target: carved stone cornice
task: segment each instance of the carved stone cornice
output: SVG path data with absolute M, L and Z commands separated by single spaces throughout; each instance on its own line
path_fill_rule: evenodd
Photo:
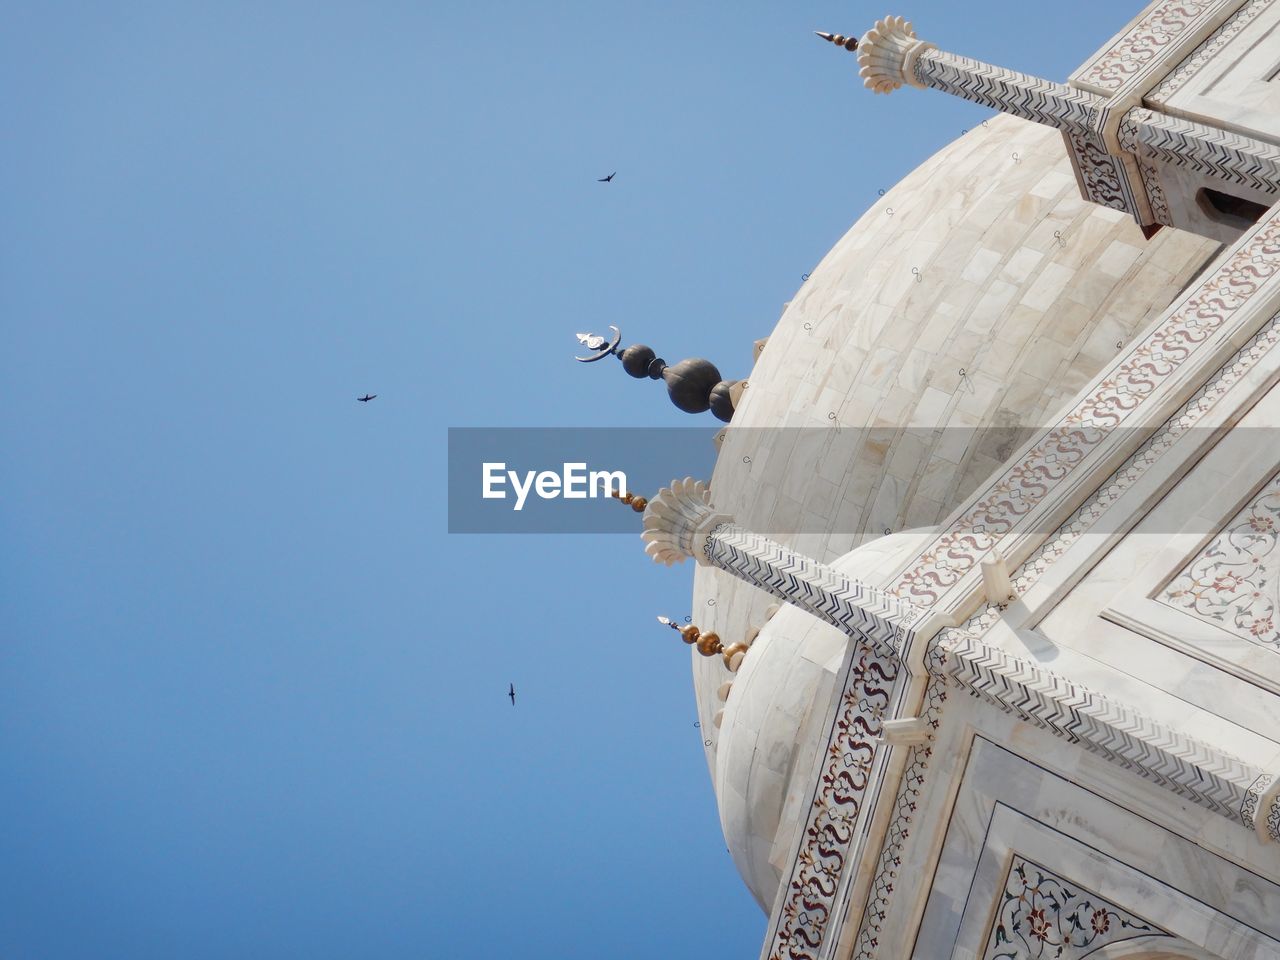
M 1124 151 L 1152 160 L 1181 167 L 1229 186 L 1239 186 L 1273 195 L 1280 192 L 1280 147 L 1231 131 L 1160 113 L 1136 106 L 1125 115 L 1118 130 L 1118 144 Z
M 1000 709 L 1104 758 L 1121 767 L 1257 834 L 1259 805 L 1255 787 L 1267 773 L 1224 750 L 1147 716 L 1144 712 L 1043 667 L 1033 660 L 1014 655 L 962 629 L 941 631 L 936 642 L 946 654 L 945 669 L 949 681 Z

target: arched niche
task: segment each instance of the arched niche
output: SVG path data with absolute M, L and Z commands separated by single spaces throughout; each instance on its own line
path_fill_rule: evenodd
M 1089 955 L 1091 960 L 1223 960 L 1218 955 L 1210 953 L 1183 940 L 1162 936 L 1160 937 L 1144 937 L 1109 945 Z

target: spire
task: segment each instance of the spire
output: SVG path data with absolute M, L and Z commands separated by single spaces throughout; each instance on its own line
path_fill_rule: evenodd
M 858 46 L 858 40 L 854 37 L 846 37 L 839 34 L 835 34 L 819 31 L 814 31 L 816 35 L 851 52 L 855 51 Z
M 688 413 L 700 413 L 709 410 L 721 421 L 731 421 L 735 406 L 732 390 L 739 381 L 724 381 L 717 367 L 709 361 L 701 358 L 690 358 L 670 366 L 649 347 L 641 344 L 620 348 L 620 330 L 611 324 L 612 339 L 589 333 L 577 333 L 578 341 L 595 353 L 585 357 L 575 357 L 579 362 L 590 363 L 611 355 L 619 357 L 627 374 L 638 379 L 664 380 L 673 405 Z
M 648 503 L 647 498 L 635 495 L 629 492 L 621 493 L 617 491 L 612 491 L 611 496 L 630 506 L 636 513 L 643 513 Z
M 888 94 L 904 85 L 934 89 L 1075 135 L 1092 137 L 1103 99 L 1076 88 L 936 49 L 936 45 L 918 38 L 911 23 L 898 15 L 880 19 L 858 42 L 856 50 L 864 85 L 878 94 Z
M 741 659 L 748 649 L 748 645 L 740 642 L 725 646 L 715 632 L 702 632 L 693 623 L 681 627 L 675 620 L 659 615 L 656 620 L 679 633 L 683 641 L 687 644 L 695 646 L 699 653 L 705 657 L 711 657 L 720 653 L 727 669 L 736 672 L 741 663 Z

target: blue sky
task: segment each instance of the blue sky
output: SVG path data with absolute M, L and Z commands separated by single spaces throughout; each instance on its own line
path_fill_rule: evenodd
M 857 84 L 855 59 L 814 39 L 813 28 L 862 33 L 883 13 L 901 12 L 938 46 L 1060 80 L 1131 17 L 1098 0 L 1068 5 L 918 1 L 894 11 L 852 3 L 7 3 L 0 39 L 0 363 L 3 371 L 0 637 L 0 954 L 7 958 L 554 958 L 755 956 L 765 923 L 726 855 L 694 715 L 687 651 L 652 616 L 687 613 L 690 571 L 656 568 L 631 536 L 448 536 L 445 440 L 449 426 L 705 426 L 670 407 L 658 386 L 627 379 L 613 364 L 575 365 L 573 332 L 615 324 L 671 361 L 702 354 L 738 376 L 805 274 L 883 189 L 986 114 L 931 91 L 874 97 Z

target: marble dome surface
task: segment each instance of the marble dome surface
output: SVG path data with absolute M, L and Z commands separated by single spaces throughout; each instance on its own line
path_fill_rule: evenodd
M 1003 461 L 1032 428 L 1046 423 L 1138 331 L 1159 315 L 1181 289 L 1216 257 L 1218 243 L 1167 228 L 1148 241 L 1127 215 L 1082 201 L 1059 133 L 1015 118 L 997 115 L 938 152 L 877 201 L 831 250 L 789 303 L 749 377 L 711 478 L 712 501 L 741 524 L 828 563 L 885 533 L 937 525 Z M 762 632 L 723 704 L 715 693 L 731 676 L 719 659 L 694 658 L 695 691 L 726 838 L 741 872 L 763 906 L 773 901 L 782 815 L 790 772 L 813 764 L 811 715 L 817 714 L 834 631 L 798 610 L 783 609 Z M 773 598 L 717 569 L 696 568 L 692 606 L 695 622 L 732 644 L 761 623 Z M 913 558 L 878 552 L 873 576 L 886 578 Z M 721 708 L 726 710 L 719 730 L 712 721 Z
M 762 627 L 733 682 L 720 727 L 720 746 L 716 758 L 716 787 L 722 827 L 735 865 L 762 909 L 769 911 L 813 789 L 808 760 L 823 751 L 826 741 L 825 718 L 828 706 L 838 694 L 835 685 L 846 639 L 841 631 L 792 606 L 784 605 Z M 853 578 L 883 586 L 887 573 L 931 540 L 933 528 L 884 536 L 835 561 L 833 565 Z

